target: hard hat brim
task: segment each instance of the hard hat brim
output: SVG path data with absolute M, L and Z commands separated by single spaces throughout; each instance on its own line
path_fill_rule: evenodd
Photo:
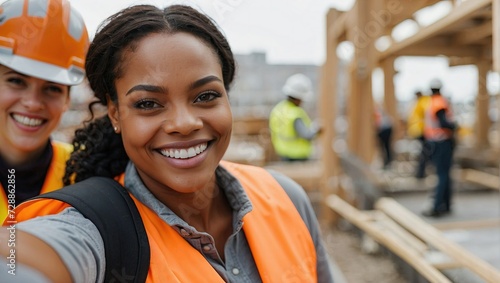
M 73 66 L 68 69 L 23 57 L 10 54 L 6 54 L 0 51 L 0 64 L 12 69 L 19 73 L 52 82 L 70 86 L 81 84 L 85 76 L 84 70 L 80 68 Z
M 290 97 L 304 101 L 309 101 L 313 95 L 314 94 L 310 91 L 302 92 L 300 93 L 292 91 L 287 88 L 283 88 L 283 93 L 286 95 Z

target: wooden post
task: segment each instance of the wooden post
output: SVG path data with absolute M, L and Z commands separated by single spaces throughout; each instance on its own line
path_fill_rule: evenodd
M 492 44 L 493 62 L 492 67 L 493 71 L 498 72 L 500 72 L 500 0 L 492 0 L 492 24 L 493 28 L 492 33 Z
M 489 63 L 485 60 L 481 60 L 476 64 L 478 71 L 478 92 L 476 98 L 476 122 L 474 126 L 475 132 L 475 142 L 474 146 L 478 149 L 483 149 L 489 146 L 488 134 L 491 123 L 488 115 L 489 103 L 490 96 L 489 96 L 487 88 L 487 75 L 490 67 Z
M 401 128 L 399 123 L 400 119 L 399 114 L 397 110 L 398 103 L 395 95 L 394 84 L 394 77 L 395 73 L 394 66 L 394 57 L 388 57 L 381 62 L 382 67 L 384 75 L 384 106 L 387 112 L 391 117 L 393 121 L 393 139 L 398 139 L 402 137 L 404 133 L 401 132 Z
M 378 22 L 373 20 L 373 14 L 369 12 L 376 6 L 372 1 L 366 0 L 358 0 L 356 7 L 356 25 L 352 28 L 351 35 L 352 41 L 355 47 L 355 53 L 354 68 L 351 77 L 353 79 L 351 85 L 352 87 L 350 95 L 352 100 L 348 114 L 357 116 L 356 124 L 353 125 L 349 124 L 349 130 L 357 132 L 349 142 L 356 143 L 355 151 L 354 153 L 367 163 L 371 162 L 374 153 L 375 145 L 374 112 L 372 89 L 372 73 L 374 64 L 377 60 L 374 46 L 374 42 L 383 31 L 384 27 Z
M 320 99 L 317 101 L 323 128 L 320 138 L 322 147 L 321 154 L 322 172 L 321 183 L 321 193 L 324 200 L 329 194 L 338 193 L 338 184 L 337 179 L 339 168 L 338 159 L 333 149 L 333 143 L 335 136 L 335 120 L 337 113 L 337 82 L 338 72 L 337 74 L 338 59 L 336 51 L 338 45 L 337 38 L 329 36 L 331 34 L 330 30 L 334 27 L 334 22 L 338 17 L 342 13 L 334 9 L 330 9 L 327 14 L 326 41 L 326 59 L 321 71 L 321 88 Z M 336 217 L 323 201 L 320 210 L 321 217 L 321 222 L 328 223 L 335 221 Z
M 348 69 L 349 76 L 349 86 L 347 92 L 346 101 L 348 129 L 347 134 L 347 147 L 349 151 L 356 155 L 359 155 L 360 141 L 360 119 L 359 112 L 360 110 L 358 106 L 360 105 L 359 84 L 357 80 L 356 70 L 355 66 L 356 62 L 356 58 L 353 58 L 351 64 Z
M 373 158 L 375 151 L 376 138 L 376 133 L 374 119 L 374 108 L 372 90 L 372 86 L 371 67 L 370 69 L 370 75 L 364 78 L 358 78 L 359 88 L 360 90 L 358 94 L 359 98 L 359 103 L 356 115 L 360 116 L 359 134 L 360 138 L 359 143 L 359 157 L 368 164 L 370 164 Z

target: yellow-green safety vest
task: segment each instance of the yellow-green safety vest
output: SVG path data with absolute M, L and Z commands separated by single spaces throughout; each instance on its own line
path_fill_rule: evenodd
M 300 137 L 294 128 L 294 121 L 298 118 L 302 119 L 306 126 L 310 126 L 311 120 L 305 111 L 300 107 L 287 100 L 284 100 L 276 105 L 273 109 L 270 114 L 269 124 L 271 132 L 271 141 L 276 152 L 279 156 L 296 159 L 308 158 L 312 151 L 312 145 L 311 141 Z

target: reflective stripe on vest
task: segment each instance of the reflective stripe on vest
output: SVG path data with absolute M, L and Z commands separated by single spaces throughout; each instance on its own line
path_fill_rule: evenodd
M 251 201 L 254 209 L 243 218 L 244 223 L 243 230 L 245 234 L 261 278 L 263 282 L 317 282 L 316 255 L 314 244 L 308 229 L 294 205 L 278 182 L 264 169 L 251 166 L 239 165 L 221 161 L 221 165 L 234 175 L 240 181 Z M 147 282 L 225 282 L 197 249 L 194 248 L 180 235 L 154 212 L 131 195 L 139 211 L 148 235 L 151 253 L 150 268 L 148 274 Z M 17 213 L 19 222 L 39 215 L 54 214 L 64 210 L 68 205 L 55 200 L 46 200 L 42 199 L 28 202 L 19 207 Z
M 69 158 L 72 151 L 72 146 L 68 144 L 60 142 L 55 141 L 51 141 L 53 153 L 53 156 L 42 187 L 40 194 L 52 191 L 59 189 L 63 187 L 63 177 L 65 172 L 66 162 Z M 8 206 L 8 198 L 2 185 L 0 183 L 0 219 L 4 220 L 7 215 L 9 207 Z M 21 188 L 18 187 L 14 189 L 20 190 Z
M 439 120 L 437 116 L 437 112 L 442 109 L 446 110 L 445 111 L 447 120 L 452 121 L 453 117 L 452 111 L 451 111 L 445 98 L 440 95 L 432 95 L 430 102 L 425 114 L 424 133 L 426 139 L 430 141 L 440 141 L 445 140 L 451 138 L 452 134 L 451 129 L 442 128 L 440 124 Z
M 287 100 L 284 100 L 274 107 L 270 114 L 269 123 L 271 134 L 271 140 L 275 150 L 278 155 L 291 158 L 306 158 L 310 156 L 312 149 L 312 145 L 309 140 L 301 138 L 296 132 L 294 128 L 294 121 L 298 118 L 302 119 L 306 126 L 310 126 L 311 122 L 306 112 L 300 107 Z

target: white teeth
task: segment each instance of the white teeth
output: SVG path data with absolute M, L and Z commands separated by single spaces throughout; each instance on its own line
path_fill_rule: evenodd
M 187 150 L 183 149 L 181 149 L 180 152 L 180 158 L 181 158 L 183 159 L 188 157 L 188 153 Z
M 43 120 L 41 119 L 30 118 L 25 116 L 17 115 L 19 114 L 14 114 L 13 116 L 14 120 L 26 126 L 35 127 L 41 125 L 43 122 Z
M 166 149 L 160 150 L 161 154 L 167 157 L 169 157 L 179 159 L 185 159 L 194 157 L 199 154 L 206 150 L 207 146 L 207 144 L 205 143 L 203 144 L 185 149 Z

